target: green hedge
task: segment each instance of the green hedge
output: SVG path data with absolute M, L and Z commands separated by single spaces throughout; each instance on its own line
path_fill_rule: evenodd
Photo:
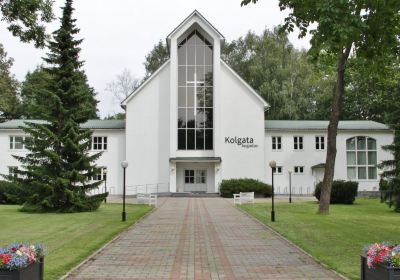
M 234 194 L 241 192 L 255 192 L 255 196 L 270 197 L 272 193 L 272 187 L 258 180 L 246 178 L 240 179 L 234 179 L 222 180 L 220 187 L 220 192 L 222 197 L 232 198 Z
M 350 181 L 336 180 L 333 182 L 331 194 L 331 199 L 330 203 L 333 204 L 353 204 L 357 195 L 358 189 L 358 182 Z M 320 200 L 321 190 L 322 186 L 322 182 L 319 182 L 316 187 L 315 189 L 315 193 L 314 194 L 317 199 Z

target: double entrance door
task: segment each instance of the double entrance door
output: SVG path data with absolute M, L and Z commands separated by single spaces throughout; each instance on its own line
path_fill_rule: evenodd
M 184 172 L 184 191 L 187 192 L 207 192 L 207 170 L 205 169 L 185 169 Z

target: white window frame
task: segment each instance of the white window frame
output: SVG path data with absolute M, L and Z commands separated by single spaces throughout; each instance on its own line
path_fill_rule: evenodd
M 21 151 L 26 150 L 25 147 L 25 139 L 26 137 L 22 135 L 9 135 L 9 150 Z M 16 142 L 15 140 L 17 137 L 22 139 L 21 146 L 21 148 L 16 148 Z
M 107 167 L 99 167 L 99 173 L 95 174 L 92 178 L 92 181 L 101 181 L 106 180 L 107 173 Z M 106 172 L 104 172 L 105 170 Z
M 296 151 L 302 151 L 304 148 L 304 137 L 302 136 L 293 136 L 293 149 Z
M 299 175 L 305 174 L 304 173 L 304 166 L 294 166 L 293 171 L 294 169 L 294 174 Z
M 281 151 L 282 149 L 282 137 L 280 136 L 273 136 L 271 137 L 272 145 L 272 150 L 275 151 Z
M 325 150 L 326 145 L 325 136 L 321 135 L 316 135 L 315 138 L 315 148 L 317 151 L 321 151 Z
M 378 180 L 377 167 L 377 163 L 376 164 L 369 164 L 369 152 L 375 152 L 375 156 L 376 160 L 378 163 L 378 151 L 377 147 L 378 147 L 377 141 L 375 138 L 366 136 L 355 136 L 346 139 L 346 164 L 347 178 L 348 180 L 361 181 L 374 181 Z M 350 165 L 347 163 L 348 159 L 348 153 L 350 152 L 354 152 L 355 154 L 355 164 L 350 164 Z M 353 150 L 349 150 L 347 146 L 347 141 L 352 139 L 354 138 L 355 140 L 355 149 Z M 365 164 L 358 164 L 358 155 L 360 152 L 365 153 Z M 359 149 L 358 146 L 358 138 L 365 138 L 365 149 Z M 365 168 L 366 170 L 366 178 L 364 179 L 360 179 L 359 176 L 359 168 Z M 349 178 L 349 175 L 348 168 L 355 168 L 355 172 L 356 176 L 355 178 Z M 368 146 L 368 140 L 370 139 L 375 141 L 375 149 L 369 149 Z M 375 178 L 370 179 L 369 173 L 369 168 L 375 168 Z
M 106 136 L 92 136 L 92 150 L 95 151 L 107 151 L 108 147 L 108 137 Z M 100 139 L 101 139 L 101 141 L 97 141 Z
M 274 174 L 277 175 L 282 175 L 283 173 L 283 167 L 281 166 L 276 166 L 275 171 L 274 169 Z
M 8 166 L 9 176 L 11 176 L 15 178 L 18 178 L 18 174 L 14 171 L 18 171 L 19 167 L 18 169 L 18 166 Z

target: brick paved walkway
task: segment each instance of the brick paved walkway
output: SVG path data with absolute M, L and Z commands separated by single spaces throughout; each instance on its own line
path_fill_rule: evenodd
M 93 258 L 87 262 L 71 275 L 68 279 L 341 279 L 332 272 L 323 268 L 295 247 L 291 245 L 220 198 L 166 198 L 161 204 L 157 210 L 121 236 Z

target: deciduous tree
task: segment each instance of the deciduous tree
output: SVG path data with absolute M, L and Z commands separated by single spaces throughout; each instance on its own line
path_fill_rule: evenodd
M 139 85 L 140 84 L 140 80 L 135 77 L 129 69 L 124 69 L 121 74 L 116 75 L 116 79 L 106 85 L 106 91 L 110 92 L 112 94 L 116 101 L 120 103 L 130 95 Z
M 47 38 L 45 26 L 44 24 L 50 22 L 53 18 L 52 8 L 53 0 L 2 0 L 0 3 L 1 18 L 0 20 L 6 24 L 8 30 L 15 36 L 19 37 L 22 42 L 29 42 L 33 41 L 36 47 L 44 47 Z
M 19 107 L 20 109 L 19 99 L 18 97 L 19 83 L 14 76 L 10 73 L 10 69 L 13 63 L 13 59 L 9 58 L 2 45 L 0 43 L 0 121 L 5 119 L 18 118 L 20 114 Z
M 299 28 L 301 37 L 311 34 L 311 46 L 309 53 L 315 60 L 323 56 L 333 57 L 336 61 L 336 84 L 335 95 L 332 106 L 330 119 L 328 127 L 327 153 L 321 198 L 319 208 L 319 214 L 329 213 L 330 194 L 334 175 L 334 168 L 336 157 L 336 139 L 338 123 L 340 118 L 345 85 L 345 73 L 350 55 L 367 59 L 372 65 L 380 61 L 379 57 L 385 57 L 390 53 L 395 53 L 399 51 L 400 15 L 400 1 L 395 0 L 288 0 L 279 0 L 280 10 L 290 10 L 289 14 L 285 19 L 284 29 L 289 32 L 293 31 L 295 27 Z M 243 0 L 241 5 L 246 5 L 251 2 L 255 3 L 259 0 Z

